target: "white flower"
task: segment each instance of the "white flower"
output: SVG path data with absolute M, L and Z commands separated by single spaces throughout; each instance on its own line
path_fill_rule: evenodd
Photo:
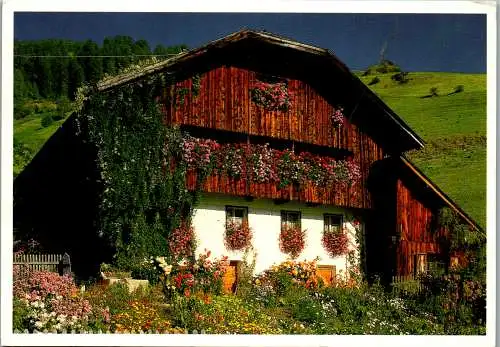
M 39 305 L 39 307 L 43 309 L 45 306 L 45 305 L 42 301 Z
M 43 327 L 43 323 L 40 321 L 35 322 L 35 327 L 39 329 Z
M 162 266 L 162 268 L 165 274 L 168 275 L 170 274 L 172 269 L 172 265 L 166 265 Z

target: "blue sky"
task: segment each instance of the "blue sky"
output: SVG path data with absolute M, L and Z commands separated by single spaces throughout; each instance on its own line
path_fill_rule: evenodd
M 137 39 L 146 39 L 152 48 L 157 44 L 169 45 L 184 44 L 194 48 L 243 28 L 265 30 L 303 42 L 330 49 L 353 70 L 363 69 L 378 60 L 381 48 L 387 40 L 386 57 L 408 71 L 436 71 L 486 73 L 486 15 L 466 14 L 346 14 L 324 13 L 320 14 L 238 13 L 28 13 L 18 13 L 14 16 L 14 35 L 16 39 L 29 40 L 56 38 L 79 40 L 91 39 L 101 44 L 105 36 L 127 35 Z

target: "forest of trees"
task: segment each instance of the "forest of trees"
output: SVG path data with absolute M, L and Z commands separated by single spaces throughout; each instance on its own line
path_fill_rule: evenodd
M 33 41 L 22 41 L 16 40 L 14 44 L 14 98 L 17 103 L 25 99 L 66 99 L 73 100 L 77 88 L 84 82 L 96 81 L 100 79 L 106 74 L 115 74 L 128 65 L 146 58 L 144 55 L 156 56 L 160 59 L 166 59 L 169 55 L 176 54 L 188 48 L 184 45 L 166 47 L 158 44 L 153 50 L 145 39 L 135 41 L 129 36 L 106 37 L 101 45 L 91 40 L 82 42 L 53 39 Z

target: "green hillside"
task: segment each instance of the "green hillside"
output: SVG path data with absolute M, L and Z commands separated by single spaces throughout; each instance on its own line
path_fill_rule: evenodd
M 408 153 L 407 156 L 446 193 L 483 227 L 486 225 L 486 74 L 426 73 L 408 73 L 408 83 L 399 83 L 391 79 L 392 74 L 380 74 L 376 76 L 380 82 L 370 85 L 376 75 L 358 76 L 366 84 L 422 137 L 427 144 L 423 151 Z M 436 88 L 437 96 L 429 97 L 432 88 Z M 464 91 L 453 93 L 458 88 Z
M 483 227 L 486 223 L 486 75 L 447 73 L 409 73 L 409 82 L 401 84 L 391 79 L 391 74 L 378 74 L 379 83 L 368 86 L 376 93 L 422 137 L 427 143 L 425 150 L 407 154 L 410 159 Z M 52 135 L 63 120 L 56 121 L 45 128 L 40 124 L 44 113 L 37 114 L 33 113 L 23 118 L 14 120 L 14 174 L 17 175 L 48 138 Z M 358 76 L 365 84 L 369 84 L 376 75 Z M 431 88 L 435 88 L 438 96 L 428 97 Z M 459 86 L 463 86 L 463 91 L 449 95 Z

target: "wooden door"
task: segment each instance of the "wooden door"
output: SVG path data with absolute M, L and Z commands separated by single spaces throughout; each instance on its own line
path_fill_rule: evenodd
M 333 265 L 318 265 L 317 268 L 317 274 L 324 282 L 325 286 L 330 286 L 334 285 L 335 281 L 336 273 L 336 267 Z
M 229 265 L 223 278 L 223 289 L 225 293 L 234 293 L 236 288 L 238 272 L 238 265 L 240 261 L 236 260 L 232 260 Z

